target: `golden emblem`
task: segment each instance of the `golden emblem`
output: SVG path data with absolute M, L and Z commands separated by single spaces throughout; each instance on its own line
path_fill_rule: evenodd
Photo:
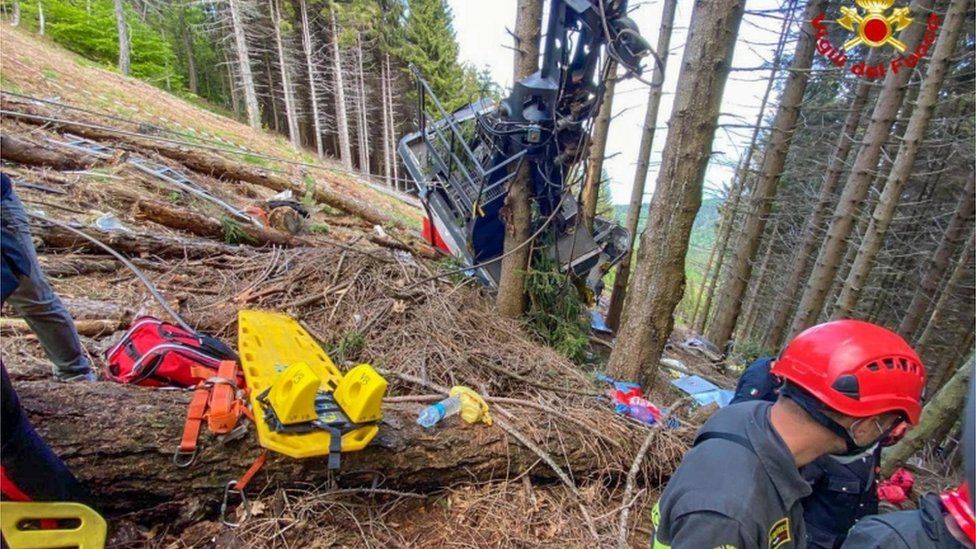
M 872 47 L 879 47 L 888 44 L 903 53 L 906 49 L 906 45 L 894 37 L 894 32 L 899 32 L 910 26 L 913 21 L 909 16 L 909 11 L 907 7 L 896 8 L 888 15 L 884 15 L 892 6 L 895 0 L 855 0 L 856 4 L 866 12 L 863 16 L 858 8 L 844 6 L 840 8 L 842 17 L 836 21 L 846 29 L 852 32 L 856 32 L 856 36 L 844 43 L 844 49 L 848 50 L 862 43 Z

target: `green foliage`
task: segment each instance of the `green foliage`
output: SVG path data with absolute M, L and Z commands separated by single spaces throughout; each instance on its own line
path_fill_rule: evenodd
M 254 244 L 255 242 L 253 238 L 243 231 L 239 223 L 227 216 L 221 216 L 221 224 L 223 229 L 225 242 L 229 244 L 236 244 L 245 243 Z
M 525 323 L 529 330 L 547 344 L 577 363 L 582 363 L 587 359 L 589 340 L 589 324 L 586 314 L 587 310 L 573 281 L 566 275 L 558 271 L 555 261 L 538 256 L 526 276 L 526 289 L 530 300 L 529 309 L 525 317 Z
M 88 0 L 84 2 L 73 2 L 69 0 L 42 0 L 46 23 L 46 34 L 68 49 L 109 67 L 116 66 L 118 59 L 118 36 L 112 0 Z M 177 58 L 172 46 L 157 28 L 145 22 L 127 5 L 126 20 L 129 28 L 131 47 L 131 74 L 155 84 L 178 88 L 182 88 L 182 77 L 176 72 Z M 25 8 L 22 12 L 25 25 L 37 29 L 37 10 Z
M 307 232 L 315 234 L 327 235 L 330 233 L 331 229 L 329 225 L 324 223 L 312 223 L 307 228 Z
M 365 347 L 366 340 L 364 334 L 356 330 L 351 330 L 344 333 L 330 353 L 337 363 L 342 363 L 356 360 Z

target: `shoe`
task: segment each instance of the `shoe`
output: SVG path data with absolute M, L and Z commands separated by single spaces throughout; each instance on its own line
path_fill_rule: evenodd
M 96 372 L 92 370 L 88 370 L 87 372 L 75 374 L 69 374 L 66 376 L 58 376 L 59 381 L 66 382 L 94 382 L 98 380 L 98 376 Z

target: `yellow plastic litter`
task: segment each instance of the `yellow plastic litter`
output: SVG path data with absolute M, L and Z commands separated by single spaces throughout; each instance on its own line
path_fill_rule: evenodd
M 249 398 L 255 417 L 259 443 L 264 447 L 291 457 L 302 458 L 328 455 L 331 437 L 327 431 L 319 430 L 303 433 L 277 433 L 270 429 L 264 419 L 264 406 L 257 397 L 274 384 L 279 375 L 295 364 L 302 363 L 319 379 L 319 390 L 335 393 L 343 380 L 343 375 L 312 337 L 293 319 L 286 315 L 264 311 L 242 310 L 238 314 L 239 334 L 238 345 L 242 366 L 249 391 Z M 362 450 L 375 436 L 379 428 L 372 423 L 343 434 L 341 444 L 341 452 Z M 384 394 L 380 392 L 369 399 L 377 404 L 364 405 L 362 409 L 381 417 L 378 408 Z M 385 379 L 381 385 L 373 379 L 368 387 L 386 386 Z M 348 394 L 347 402 L 352 404 L 359 401 Z M 378 393 L 367 391 L 361 394 L 373 395 Z M 355 367 L 346 377 L 357 371 Z M 282 409 L 274 405 L 276 413 Z M 378 379 L 383 379 L 373 372 Z
M 381 403 L 386 391 L 388 383 L 370 365 L 361 364 L 348 371 L 339 384 L 334 393 L 335 400 L 351 420 L 356 423 L 376 422 L 382 419 Z
M 83 504 L 68 502 L 0 502 L 0 530 L 7 545 L 12 549 L 37 549 L 57 547 L 77 547 L 81 549 L 102 549 L 105 545 L 107 530 L 106 521 L 96 512 Z M 54 519 L 74 523 L 69 527 L 50 529 L 24 529 L 24 522 L 31 523 L 46 519 Z
M 461 407 L 459 414 L 465 421 L 471 424 L 482 422 L 490 426 L 492 425 L 492 420 L 487 402 L 476 391 L 464 386 L 453 386 L 449 393 L 452 398 L 456 396 L 460 399 Z
M 298 362 L 291 365 L 274 380 L 267 399 L 276 412 L 279 420 L 285 425 L 305 422 L 314 420 L 317 416 L 314 405 L 315 397 L 321 384 L 321 380 L 309 366 L 303 362 Z

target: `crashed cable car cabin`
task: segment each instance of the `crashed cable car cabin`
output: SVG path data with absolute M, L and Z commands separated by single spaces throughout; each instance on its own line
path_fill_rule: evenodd
M 541 70 L 515 83 L 510 96 L 498 103 L 483 99 L 449 114 L 416 68 L 412 68 L 417 79 L 419 130 L 402 138 L 397 149 L 416 187 L 427 214 L 423 231 L 431 243 L 454 256 L 487 286 L 496 289 L 500 274 L 505 231 L 501 214 L 509 184 L 524 164 L 529 167 L 533 212 L 532 233 L 541 232 L 536 244 L 566 272 L 596 281 L 608 267 L 621 259 L 628 248 L 630 233 L 613 221 L 596 218 L 592 233 L 584 227 L 570 182 L 580 175 L 580 161 L 588 147 L 589 126 L 597 111 L 613 58 L 629 74 L 641 74 L 640 59 L 651 49 L 627 16 L 627 3 L 596 0 L 552 0 L 549 4 Z

